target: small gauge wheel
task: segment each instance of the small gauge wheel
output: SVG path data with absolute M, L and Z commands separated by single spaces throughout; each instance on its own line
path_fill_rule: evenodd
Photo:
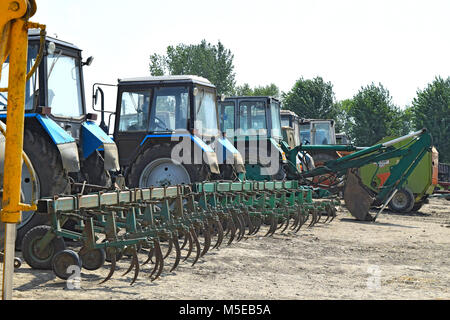
M 64 250 L 55 254 L 52 260 L 52 268 L 55 275 L 61 279 L 66 280 L 73 274 L 69 268 L 73 266 L 77 267 L 81 269 L 82 264 L 79 255 L 75 251 L 71 250 Z

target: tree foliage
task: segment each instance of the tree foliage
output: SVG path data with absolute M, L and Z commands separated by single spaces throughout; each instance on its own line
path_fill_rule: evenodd
M 389 91 L 380 84 L 377 86 L 373 84 L 361 88 L 357 94 L 351 100 L 347 101 L 345 105 L 346 119 L 344 127 L 346 132 L 355 145 L 362 146 L 369 146 L 374 144 L 383 138 L 389 136 L 397 136 L 407 133 L 408 128 L 405 129 L 401 124 L 408 119 L 399 108 L 393 104 Z
M 239 86 L 236 87 L 234 91 L 234 95 L 241 96 L 271 96 L 276 98 L 280 98 L 280 91 L 278 87 L 273 83 L 269 85 L 263 86 L 258 86 L 253 88 L 252 89 L 248 83 L 244 83 L 243 85 Z
M 306 80 L 302 78 L 298 79 L 290 91 L 282 94 L 283 108 L 293 111 L 302 118 L 315 119 L 336 119 L 337 111 L 332 84 L 329 82 L 325 82 L 321 77 L 317 77 L 311 80 L 309 79 Z
M 433 82 L 428 85 L 424 90 L 418 90 L 416 99 L 414 97 L 412 108 L 412 119 L 415 129 L 419 130 L 423 128 L 427 128 L 433 137 L 433 143 L 439 151 L 439 162 L 450 162 L 450 77 L 444 79 L 440 77 L 436 77 Z
M 235 77 L 233 61 L 234 56 L 230 50 L 226 49 L 219 40 L 216 46 L 206 42 L 206 40 L 202 40 L 200 44 L 193 44 L 189 45 L 183 44 L 179 44 L 175 46 L 168 46 L 166 50 L 166 55 L 152 54 L 150 57 L 150 62 L 149 67 L 151 75 L 157 76 L 160 75 L 195 75 L 204 77 L 213 83 L 217 88 L 218 94 L 232 94 L 235 84 Z

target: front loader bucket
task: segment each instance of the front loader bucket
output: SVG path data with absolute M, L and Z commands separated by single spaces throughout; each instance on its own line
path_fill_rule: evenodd
M 348 170 L 344 192 L 344 200 L 347 208 L 354 217 L 359 220 L 364 221 L 372 221 L 373 219 L 369 213 L 369 209 L 375 199 L 370 194 L 364 187 L 359 176 L 351 170 Z

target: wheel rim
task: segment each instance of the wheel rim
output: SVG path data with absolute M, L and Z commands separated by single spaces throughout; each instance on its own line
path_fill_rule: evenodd
M 54 248 L 52 244 L 51 243 L 47 246 L 40 252 L 37 251 L 37 245 L 42 238 L 43 237 L 38 237 L 34 239 L 33 239 L 31 244 L 30 247 L 30 254 L 36 262 L 37 261 L 44 262 L 50 260 L 53 256 L 54 252 Z
M 143 188 L 153 186 L 171 186 L 183 184 L 190 184 L 191 182 L 189 174 L 184 166 L 176 164 L 169 158 L 161 158 L 153 161 L 148 164 L 144 169 L 141 174 L 139 181 L 139 187 Z
M 408 200 L 406 195 L 402 192 L 397 192 L 396 194 L 391 201 L 392 201 L 392 204 L 397 208 L 404 208 L 407 204 Z

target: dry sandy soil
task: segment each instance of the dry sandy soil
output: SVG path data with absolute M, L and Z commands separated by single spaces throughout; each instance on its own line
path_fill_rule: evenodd
M 264 230 L 260 231 L 260 236 L 254 236 L 209 252 L 193 267 L 188 261 L 181 264 L 175 272 L 169 273 L 167 266 L 161 278 L 152 283 L 148 277 L 150 265 L 143 267 L 136 284 L 130 286 L 132 273 L 122 277 L 130 260 L 121 261 L 112 279 L 104 284 L 98 284 L 107 275 L 109 264 L 96 271 L 81 270 L 81 289 L 75 290 L 67 289 L 66 282 L 55 277 L 52 271 L 33 270 L 25 263 L 14 274 L 14 299 L 49 299 L 53 300 L 104 299 L 124 300 L 131 299 L 262 299 L 266 300 L 285 299 L 293 300 L 304 299 L 450 299 L 450 201 L 434 198 L 418 212 L 405 215 L 384 212 L 375 223 L 358 222 L 343 208 L 339 209 L 337 218 L 330 224 L 320 223 L 311 228 L 303 227 L 298 234 L 276 234 L 270 238 L 262 237 Z M 141 255 L 139 260 L 144 261 L 145 256 Z

